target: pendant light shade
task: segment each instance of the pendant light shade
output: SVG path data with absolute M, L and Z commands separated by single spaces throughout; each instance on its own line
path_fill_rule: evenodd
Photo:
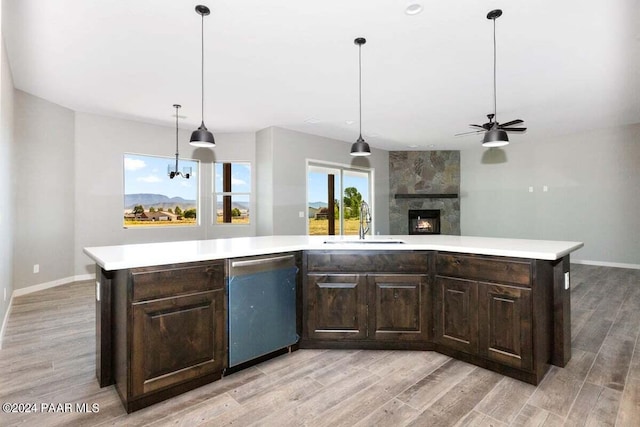
M 369 156 L 371 153 L 369 145 L 364 139 L 360 136 L 357 141 L 352 144 L 350 154 L 353 156 Z
M 491 148 L 492 147 L 498 147 L 507 145 L 509 142 L 508 136 L 506 131 L 499 129 L 494 128 L 486 132 L 483 138 L 482 146 Z
M 215 147 L 215 140 L 213 135 L 206 127 L 203 120 L 204 112 L 204 33 L 203 29 L 204 23 L 204 16 L 209 15 L 210 11 L 208 7 L 203 5 L 198 5 L 195 9 L 198 14 L 202 16 L 201 29 L 201 117 L 202 119 L 200 127 L 196 130 L 192 132 L 190 140 L 190 145 L 198 147 L 204 147 L 208 148 Z
M 361 49 L 362 45 L 366 43 L 366 39 L 359 37 L 354 40 L 354 44 L 358 45 L 359 53 L 359 123 L 360 129 L 359 136 L 356 142 L 352 144 L 350 155 L 354 156 L 369 156 L 371 153 L 369 145 L 362 137 L 362 91 L 361 78 L 362 74 L 361 67 Z
M 198 147 L 215 147 L 215 140 L 213 134 L 209 131 L 207 129 L 203 121 L 200 127 L 196 130 L 192 132 L 190 140 L 190 145 Z

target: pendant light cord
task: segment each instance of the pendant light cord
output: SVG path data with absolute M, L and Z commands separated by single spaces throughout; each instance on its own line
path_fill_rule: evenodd
M 496 18 L 493 18 L 493 48 L 494 52 L 493 63 L 493 74 L 494 96 L 494 122 L 498 124 L 497 117 L 497 95 L 496 90 L 497 92 L 496 86 L 497 88 L 496 81 L 496 25 Z
M 359 50 L 359 131 L 360 139 L 362 139 L 362 92 L 361 88 L 362 84 L 361 61 L 361 50 L 362 44 L 358 44 Z
M 204 108 L 204 29 L 203 31 L 204 23 L 204 14 L 201 14 L 201 21 L 201 118 L 202 124 L 204 123 L 203 119 L 204 113 L 203 114 Z

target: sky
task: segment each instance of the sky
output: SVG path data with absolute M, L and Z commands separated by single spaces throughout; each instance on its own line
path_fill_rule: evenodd
M 175 158 L 143 155 L 124 154 L 124 194 L 148 193 L 155 194 L 162 194 L 168 197 L 181 197 L 188 200 L 197 200 L 198 188 L 198 174 L 199 166 L 198 161 L 180 159 L 178 169 L 182 172 L 185 167 L 191 167 L 192 176 L 188 179 L 178 176 L 172 180 L 168 176 L 168 167 L 175 170 Z

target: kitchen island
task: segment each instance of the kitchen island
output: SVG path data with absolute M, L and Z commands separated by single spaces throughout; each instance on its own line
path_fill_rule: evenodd
M 583 246 L 581 242 L 567 242 L 437 235 L 433 236 L 376 236 L 365 239 L 318 236 L 271 236 L 84 248 L 96 264 L 96 373 L 101 386 L 115 384 L 128 412 L 133 411 L 220 378 L 228 367 L 228 281 L 229 263 L 239 258 L 283 254 L 294 257 L 298 266 L 296 330 L 300 336 L 299 348 L 355 348 L 433 350 L 537 385 L 551 365 L 565 366 L 570 357 L 569 254 Z

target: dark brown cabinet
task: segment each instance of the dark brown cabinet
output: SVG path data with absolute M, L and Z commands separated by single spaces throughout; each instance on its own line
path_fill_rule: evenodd
M 354 274 L 308 274 L 307 279 L 307 320 L 306 324 L 308 336 L 314 339 L 365 339 L 367 334 L 366 276 Z
M 388 343 L 425 342 L 429 339 L 430 317 L 429 276 L 425 273 L 429 270 L 431 258 L 428 253 L 386 253 L 378 251 L 362 256 L 362 251 L 357 254 L 326 251 L 306 254 L 307 274 L 305 278 L 303 320 L 305 327 L 303 335 L 303 345 L 318 340 L 324 342 L 331 341 L 344 343 L 351 341 L 383 342 Z
M 435 280 L 434 313 L 434 341 L 451 348 L 471 354 L 478 354 L 478 323 L 477 318 L 478 296 L 478 287 L 476 282 L 464 279 L 437 276 Z
M 117 323 L 114 336 L 115 376 L 116 387 L 129 412 L 219 378 L 225 366 L 226 350 L 226 321 L 224 265 L 222 261 L 142 268 L 120 271 L 116 278 L 127 283 L 118 283 L 113 287 L 114 297 L 114 317 Z
M 367 276 L 368 302 L 368 335 L 375 340 L 408 341 L 419 341 L 428 339 L 428 319 L 430 311 L 428 307 L 428 276 L 416 274 L 375 274 Z
M 480 355 L 490 360 L 524 370 L 531 370 L 533 363 L 532 332 L 532 316 L 531 289 L 488 283 L 478 283 L 478 325 L 479 351 Z
M 481 357 L 485 360 L 529 372 L 534 369 L 534 357 L 533 344 L 534 334 L 532 322 L 533 305 L 532 290 L 532 263 L 527 260 L 514 260 L 485 256 L 438 254 L 436 258 L 434 341 L 445 348 Z

